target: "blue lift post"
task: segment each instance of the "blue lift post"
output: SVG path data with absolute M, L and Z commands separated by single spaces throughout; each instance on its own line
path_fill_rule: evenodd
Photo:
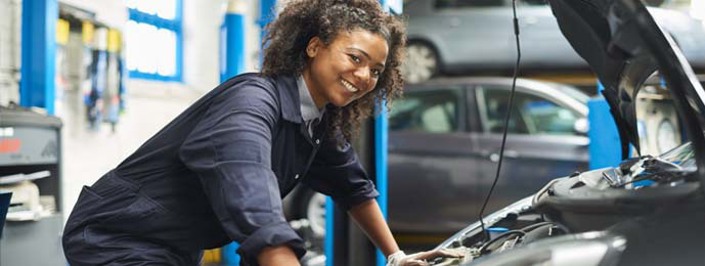
M 377 107 L 378 115 L 375 117 L 374 140 L 375 165 L 376 187 L 379 193 L 377 200 L 383 215 L 386 221 L 387 215 L 388 189 L 387 170 L 388 148 L 388 122 L 386 106 L 386 102 L 381 102 Z M 386 256 L 377 248 L 376 255 L 376 261 L 378 266 L 382 266 L 386 265 Z
M 388 178 L 387 174 L 388 156 L 388 119 L 386 107 L 386 102 L 382 102 L 377 107 L 378 114 L 375 118 L 375 140 L 374 138 L 375 146 L 375 166 L 376 186 L 380 195 L 377 199 L 385 219 L 387 218 L 388 200 Z M 379 0 L 386 11 L 394 14 L 399 15 L 403 12 L 403 0 Z M 381 266 L 386 265 L 386 256 L 377 248 L 376 265 Z
M 50 0 L 34 1 L 27 0 L 22 1 L 21 64 L 20 97 L 20 105 L 26 107 L 37 107 L 44 108 L 49 114 L 53 115 L 55 111 L 55 82 L 56 64 L 56 26 L 58 18 L 58 4 L 57 0 Z
M 621 147 L 621 143 L 616 125 L 610 112 L 610 107 L 602 95 L 604 87 L 599 81 L 597 87 L 598 91 L 598 95 L 588 101 L 588 105 L 589 113 L 588 112 L 589 127 L 588 136 L 590 141 L 589 146 L 589 153 L 590 157 L 589 164 L 589 169 L 596 169 L 618 165 L 621 161 L 621 149 L 615 149 L 615 147 Z
M 245 72 L 245 23 L 246 3 L 242 0 L 228 0 L 227 9 L 221 29 L 220 34 L 220 80 L 223 82 L 232 77 Z M 239 247 L 238 242 L 232 242 L 222 248 L 222 259 L 221 263 L 224 265 L 240 265 L 240 258 L 236 251 Z

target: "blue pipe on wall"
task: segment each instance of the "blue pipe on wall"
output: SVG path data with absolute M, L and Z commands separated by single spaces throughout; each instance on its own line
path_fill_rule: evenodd
M 266 34 L 265 26 L 269 23 L 275 18 L 277 14 L 275 9 L 277 1 L 275 0 L 260 0 L 260 12 L 259 17 L 257 21 L 260 27 L 260 44 Z M 262 62 L 262 57 L 260 57 L 260 62 Z
M 220 79 L 222 83 L 224 81 L 245 71 L 245 17 L 246 7 L 244 2 L 240 0 L 230 0 L 228 3 L 228 8 L 224 18 L 224 22 L 221 26 L 221 39 L 220 74 Z
M 56 57 L 56 25 L 58 18 L 58 4 L 57 0 L 34 1 L 26 0 L 22 1 L 21 64 L 20 97 L 20 105 L 26 107 L 37 107 L 44 108 L 50 114 L 54 114 L 55 89 Z

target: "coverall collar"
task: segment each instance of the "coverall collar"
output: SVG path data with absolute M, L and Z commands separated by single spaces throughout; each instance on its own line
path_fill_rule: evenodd
M 281 104 L 282 118 L 287 121 L 301 124 L 303 121 L 300 105 L 301 106 L 298 88 L 296 80 L 293 76 L 287 75 L 282 75 L 275 78 L 275 83 L 277 90 L 280 94 L 281 100 Z

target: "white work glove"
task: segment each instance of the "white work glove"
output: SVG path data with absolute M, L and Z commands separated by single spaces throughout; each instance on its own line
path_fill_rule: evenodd
M 430 265 L 426 260 L 431 260 L 440 257 L 460 258 L 464 256 L 460 251 L 455 250 L 443 249 L 438 250 L 434 250 L 415 253 L 410 255 L 406 255 L 402 250 L 398 251 L 388 256 L 386 266 L 426 266 Z

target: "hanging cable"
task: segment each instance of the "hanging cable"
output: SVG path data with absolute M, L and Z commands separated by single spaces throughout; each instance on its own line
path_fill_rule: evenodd
M 497 183 L 500 173 L 503 161 L 508 128 L 509 128 L 509 122 L 513 105 L 514 98 L 521 56 L 520 42 L 519 37 L 519 27 L 516 9 L 516 0 L 512 0 L 513 23 L 517 54 L 516 62 L 514 68 L 512 84 L 508 105 L 509 107 L 505 115 L 503 135 L 500 150 L 498 163 L 495 177 L 488 193 L 484 201 L 479 214 L 479 219 L 485 239 L 489 241 L 490 238 L 485 226 L 483 219 L 484 212 Z

